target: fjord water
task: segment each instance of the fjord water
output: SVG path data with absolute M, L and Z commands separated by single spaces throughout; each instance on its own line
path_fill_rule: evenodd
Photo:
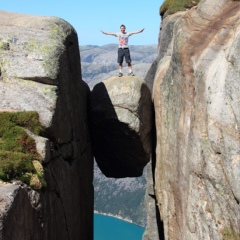
M 144 230 L 144 228 L 140 227 L 139 226 L 119 219 L 112 217 L 99 214 L 94 214 L 94 240 L 141 240 Z

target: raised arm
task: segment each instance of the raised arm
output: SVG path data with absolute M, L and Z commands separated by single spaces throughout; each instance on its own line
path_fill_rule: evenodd
M 117 37 L 117 34 L 115 33 L 109 32 L 105 32 L 101 30 L 100 30 L 103 34 L 110 35 Z
M 144 31 L 144 27 L 143 29 L 136 31 L 130 32 L 129 34 L 131 37 L 131 35 L 140 33 Z

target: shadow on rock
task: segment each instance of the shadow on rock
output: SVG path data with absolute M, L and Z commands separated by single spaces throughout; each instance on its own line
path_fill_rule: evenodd
M 102 172 L 108 177 L 118 178 L 129 177 L 137 177 L 142 175 L 143 169 L 150 159 L 151 145 L 151 134 L 152 104 L 150 91 L 144 81 L 137 77 L 124 77 L 120 79 L 117 77 L 113 77 L 102 82 L 96 85 L 93 90 L 91 96 L 91 121 L 92 137 L 94 153 L 97 163 Z

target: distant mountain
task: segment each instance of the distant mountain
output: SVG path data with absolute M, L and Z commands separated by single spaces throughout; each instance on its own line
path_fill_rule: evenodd
M 146 216 L 144 199 L 146 187 L 146 181 L 145 176 L 137 178 L 127 178 L 121 179 L 107 178 L 102 174 L 96 163 L 94 166 L 94 192 L 95 204 L 94 208 L 96 211 L 108 214 L 117 215 L 130 220 L 142 226 L 146 226 Z M 98 46 L 89 45 L 80 47 L 82 74 L 83 80 L 88 84 L 91 89 L 98 83 L 107 78 L 118 75 L 117 50 L 118 46 L 115 44 L 108 44 L 110 45 Z M 157 45 L 145 45 L 143 46 L 130 46 L 133 69 L 134 73 L 144 79 L 150 67 L 156 58 L 157 56 Z M 124 61 L 123 70 L 124 75 L 128 73 L 127 65 Z
M 110 214 L 115 216 L 119 216 L 125 219 L 131 220 L 133 222 L 144 227 L 146 226 L 146 215 L 144 198 L 145 194 L 146 186 L 146 181 L 145 177 L 131 178 L 124 178 L 118 179 L 105 177 L 95 163 L 94 170 L 94 210 L 103 213 Z
M 101 81 L 110 77 L 118 75 L 118 71 L 117 54 L 118 44 L 109 44 L 102 46 L 88 45 L 80 46 L 81 61 L 82 69 L 82 76 L 84 81 L 88 83 L 89 87 L 92 89 L 94 85 Z M 130 50 L 133 68 L 134 73 L 144 79 L 147 72 L 153 62 L 157 56 L 157 45 L 144 45 L 140 46 L 130 46 Z M 124 61 L 123 68 L 123 75 L 128 73 L 127 65 Z

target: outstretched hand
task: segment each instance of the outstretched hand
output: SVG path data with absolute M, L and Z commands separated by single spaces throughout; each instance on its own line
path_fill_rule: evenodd
M 105 32 L 101 30 L 100 30 L 104 35 L 105 33 Z
M 144 28 L 139 31 L 142 32 L 143 32 L 145 28 Z

